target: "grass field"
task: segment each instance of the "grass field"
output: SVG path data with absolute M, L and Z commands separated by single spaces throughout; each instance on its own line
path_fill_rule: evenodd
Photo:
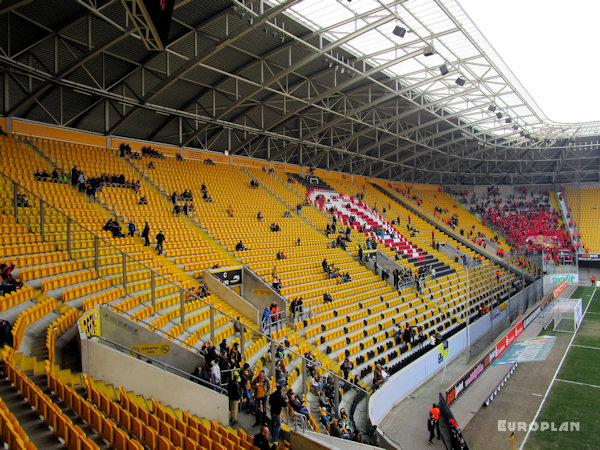
M 563 422 L 579 422 L 579 431 L 539 431 L 531 432 L 524 448 L 529 449 L 599 449 L 600 422 L 597 417 L 600 413 L 600 289 L 596 290 L 592 287 L 579 287 L 570 298 L 583 298 L 583 311 L 587 310 L 584 319 L 560 370 L 537 420 L 538 425 L 544 422 L 554 422 L 557 430 Z M 552 334 L 550 328 L 540 334 Z

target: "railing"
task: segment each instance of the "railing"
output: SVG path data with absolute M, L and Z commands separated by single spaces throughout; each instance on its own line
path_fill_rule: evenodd
M 133 321 L 138 322 L 144 325 L 156 333 L 164 335 L 168 339 L 179 342 L 183 346 L 188 349 L 189 344 L 175 336 L 172 335 L 156 327 L 150 323 L 138 318 L 126 311 L 114 305 L 108 303 L 103 305 L 110 308 L 115 310 L 120 314 L 128 317 Z
M 116 273 L 110 274 L 120 280 L 112 286 L 122 285 L 125 290 L 125 296 L 130 297 L 127 293 L 127 287 L 134 282 L 128 279 L 128 268 L 136 271 L 138 280 L 151 280 L 150 297 L 152 307 L 156 312 L 158 281 L 164 286 L 172 286 L 179 297 L 180 323 L 185 324 L 185 311 L 186 295 L 189 300 L 197 300 L 210 309 L 210 338 L 214 342 L 216 333 L 215 314 L 226 316 L 232 324 L 238 323 L 241 328 L 261 335 L 265 333 L 240 321 L 215 307 L 189 291 L 185 286 L 171 280 L 139 260 L 131 256 L 112 243 L 99 236 L 61 211 L 56 207 L 23 186 L 5 174 L 0 174 L 0 180 L 11 186 L 12 202 L 12 214 L 18 223 L 24 217 L 37 217 L 35 223 L 29 220 L 30 232 L 40 233 L 42 241 L 54 243 L 58 249 L 66 250 L 70 260 L 79 260 L 87 264 L 91 262 L 98 278 L 103 278 L 102 269 L 115 265 L 111 263 L 101 264 L 103 250 L 109 250 L 111 255 L 117 254 L 120 260 L 118 264 L 119 268 Z M 319 370 L 333 377 L 336 387 L 336 410 L 339 406 L 338 386 L 347 383 L 344 379 L 329 369 L 320 366 Z M 308 378 L 306 367 L 308 362 L 304 356 L 290 349 L 285 351 L 302 360 L 302 390 L 304 392 Z M 29 196 L 30 207 L 26 208 L 17 205 L 17 198 L 21 193 Z M 279 342 L 265 335 L 273 353 Z M 79 248 L 91 252 L 91 256 L 77 257 L 76 252 Z M 368 395 L 367 391 L 359 386 L 354 385 L 350 387 Z M 49 224 L 50 212 L 55 216 L 53 224 Z M 272 373 L 275 374 L 275 358 L 272 358 Z M 59 227 L 66 232 L 51 231 Z M 244 333 L 242 333 L 242 350 L 244 350 Z M 114 309 L 119 310 L 117 306 L 110 305 Z M 25 208 L 29 214 L 24 214 Z M 133 320 L 140 322 L 139 318 Z

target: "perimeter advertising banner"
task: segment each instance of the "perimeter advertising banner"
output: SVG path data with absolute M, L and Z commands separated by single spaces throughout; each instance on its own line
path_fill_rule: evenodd
M 446 401 L 450 407 L 466 390 L 487 368 L 495 359 L 495 349 L 493 349 L 478 361 L 446 391 Z
M 449 406 L 459 398 L 474 381 L 478 379 L 494 360 L 502 354 L 523 331 L 523 321 L 521 321 L 510 330 L 491 350 L 478 361 L 446 391 L 446 400 Z
M 517 338 L 523 331 L 524 329 L 523 321 L 521 321 L 507 333 L 504 338 L 497 343 L 494 348 L 495 352 L 495 358 L 498 358 Z
M 568 283 L 567 281 L 563 281 L 553 290 L 554 298 L 558 298 L 563 291 L 565 290 L 568 285 Z

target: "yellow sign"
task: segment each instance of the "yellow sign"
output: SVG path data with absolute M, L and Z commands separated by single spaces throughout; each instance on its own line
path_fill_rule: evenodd
M 129 347 L 133 352 L 129 354 L 132 356 L 137 356 L 135 352 L 143 354 L 147 356 L 158 356 L 170 354 L 170 343 L 166 342 L 162 343 L 140 344 L 133 345 Z
M 98 308 L 94 308 L 84 315 L 80 320 L 81 328 L 89 339 L 93 335 L 100 336 L 100 321 L 98 315 Z
M 438 352 L 438 363 L 440 363 L 448 358 L 448 354 L 449 354 L 448 350 L 448 346 L 443 343 L 442 343 L 437 346 Z
M 254 294 L 258 296 L 270 296 L 271 292 L 267 289 L 254 288 Z

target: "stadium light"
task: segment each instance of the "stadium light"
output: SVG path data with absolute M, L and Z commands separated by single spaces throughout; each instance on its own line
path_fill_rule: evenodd
M 399 26 L 401 25 L 396 25 L 393 31 L 391 32 L 395 35 L 403 39 L 407 31 L 406 28 Z
M 458 77 L 455 82 L 457 85 L 461 86 L 461 87 L 465 85 L 466 81 L 466 80 L 460 77 Z
M 435 54 L 435 52 L 433 48 L 434 47 L 430 45 L 426 47 L 425 47 L 423 51 L 423 55 L 427 57 Z
M 439 67 L 439 68 L 441 75 L 445 75 L 449 73 L 448 67 L 444 64 L 443 65 Z
M 496 110 L 496 106 L 492 104 L 492 106 L 491 104 L 488 108 L 489 111 L 494 112 Z

